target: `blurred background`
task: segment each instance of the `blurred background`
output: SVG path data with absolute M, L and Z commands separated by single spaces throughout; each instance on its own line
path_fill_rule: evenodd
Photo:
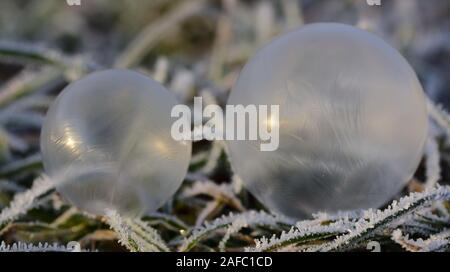
M 7 205 L 15 193 L 25 190 L 42 171 L 41 159 L 39 153 L 39 132 L 47 108 L 57 94 L 70 82 L 93 70 L 113 67 L 132 68 L 150 75 L 175 92 L 181 102 L 190 104 L 194 96 L 202 96 L 206 103 L 225 104 L 229 91 L 246 61 L 263 45 L 276 36 L 309 23 L 320 22 L 338 22 L 353 25 L 374 33 L 396 48 L 412 65 L 429 97 L 446 108 L 450 109 L 450 0 L 381 0 L 381 6 L 371 6 L 364 0 L 259 0 L 80 0 L 81 5 L 68 5 L 65 0 L 1 0 L 0 8 L 0 209 Z M 195 225 L 228 211 L 238 211 L 260 206 L 251 196 L 240 192 L 239 185 L 231 173 L 220 143 L 202 142 L 194 144 L 192 164 L 185 185 L 187 189 L 181 189 L 174 201 L 162 208 L 164 212 L 175 214 L 185 222 Z M 107 232 L 97 233 L 104 227 L 101 222 L 85 217 L 68 221 L 67 208 L 53 193 L 50 206 L 30 213 L 27 219 L 72 227 L 77 226 L 78 230 L 64 228 L 48 230 L 46 225 L 18 224 L 0 233 L 4 241 L 68 241 L 74 238 L 89 244 L 108 240 Z M 448 181 L 450 156 L 442 154 L 442 178 Z M 188 182 L 206 177 L 214 182 L 199 187 Z M 418 186 L 425 175 L 421 166 L 411 187 Z M 189 202 L 177 203 L 178 197 L 190 198 L 204 195 Z
M 0 2 L 0 40 L 20 42 L 58 50 L 69 56 L 78 56 L 99 66 L 109 67 L 116 65 L 139 67 L 150 72 L 158 73 L 158 80 L 163 81 L 178 93 L 184 88 L 196 93 L 204 87 L 227 93 L 241 67 L 257 48 L 279 34 L 299 27 L 303 24 L 318 22 L 339 22 L 354 25 L 375 33 L 401 52 L 409 61 L 417 72 L 426 91 L 432 98 L 446 103 L 450 102 L 449 78 L 450 64 L 450 0 L 382 0 L 380 6 L 369 6 L 365 0 L 282 0 L 278 1 L 260 0 L 120 0 L 116 1 L 100 0 L 80 0 L 81 6 L 69 6 L 65 0 L 6 0 Z M 1 78 L 4 82 L 15 71 L 10 71 L 2 66 Z

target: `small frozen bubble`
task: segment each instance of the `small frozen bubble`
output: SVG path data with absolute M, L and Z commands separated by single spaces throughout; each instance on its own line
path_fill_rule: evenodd
M 47 113 L 41 136 L 41 147 L 45 170 L 51 176 L 62 175 L 64 182 L 55 184 L 58 191 L 67 199 L 79 208 L 95 214 L 104 214 L 105 209 L 113 209 L 124 215 L 135 216 L 156 210 L 173 195 L 180 185 L 187 171 L 191 153 L 191 143 L 187 141 L 174 141 L 170 134 L 172 122 L 170 113 L 173 106 L 177 103 L 175 97 L 159 83 L 139 73 L 126 70 L 106 70 L 89 75 L 71 84 L 60 94 Z
M 242 179 L 246 187 L 264 204 L 270 209 L 292 217 L 303 218 L 319 211 L 329 212 L 378 207 L 387 202 L 404 187 L 415 171 L 420 160 L 427 132 L 427 119 L 425 99 L 422 88 L 412 68 L 398 52 L 379 38 L 367 32 L 350 26 L 331 23 L 322 23 L 309 25 L 280 37 L 263 48 L 245 66 L 229 97 L 228 105 L 279 105 L 279 148 L 271 152 L 259 151 L 260 141 L 228 141 L 232 167 Z

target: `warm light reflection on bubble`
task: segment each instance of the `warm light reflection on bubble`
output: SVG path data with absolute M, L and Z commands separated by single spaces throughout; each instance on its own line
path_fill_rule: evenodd
M 275 116 L 271 115 L 270 114 L 269 118 L 265 119 L 263 123 L 267 130 L 272 131 L 270 130 L 275 129 L 279 127 L 280 123 L 278 119 Z

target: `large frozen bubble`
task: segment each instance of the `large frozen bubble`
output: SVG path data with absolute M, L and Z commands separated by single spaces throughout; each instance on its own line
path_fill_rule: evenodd
M 321 23 L 306 26 L 277 38 L 259 51 L 245 66 L 229 97 L 228 105 L 279 105 L 280 117 L 277 125 L 279 129 L 279 148 L 274 151 L 260 151 L 260 141 L 227 141 L 232 167 L 241 178 L 248 190 L 270 209 L 292 217 L 303 218 L 320 211 L 329 212 L 378 207 L 391 199 L 402 189 L 414 173 L 421 157 L 427 130 L 426 104 L 422 88 L 412 68 L 398 52 L 375 35 L 350 26 L 331 23 Z
M 81 209 L 96 214 L 104 214 L 105 209 L 113 209 L 124 215 L 136 216 L 155 210 L 171 197 L 179 187 L 187 171 L 191 153 L 191 143 L 187 141 L 176 141 L 171 138 L 170 131 L 172 121 L 170 113 L 172 108 L 176 103 L 175 97 L 162 86 L 153 80 L 139 73 L 126 70 L 107 70 L 88 75 L 66 87 L 51 106 L 47 114 L 41 136 L 41 146 L 45 170 L 56 182 L 56 188 L 66 199 Z

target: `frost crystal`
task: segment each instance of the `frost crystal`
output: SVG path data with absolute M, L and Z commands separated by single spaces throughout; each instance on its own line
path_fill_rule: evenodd
M 427 105 L 428 113 L 435 121 L 438 125 L 444 129 L 447 135 L 450 135 L 450 114 L 441 106 L 443 105 L 435 105 L 432 101 L 428 99 L 427 101 Z
M 435 138 L 430 136 L 427 140 L 425 151 L 426 159 L 426 178 L 425 187 L 427 188 L 431 188 L 435 186 L 440 178 L 441 171 L 439 163 L 440 163 L 440 157 L 439 153 L 438 144 Z
M 288 245 L 308 242 L 315 239 L 322 238 L 333 237 L 340 234 L 347 233 L 350 227 L 350 222 L 341 221 L 328 225 L 323 225 L 309 226 L 305 228 L 294 227 L 288 232 L 283 232 L 279 238 L 273 236 L 272 238 L 268 239 L 265 237 L 255 240 L 255 244 L 256 244 L 254 248 L 247 248 L 246 251 L 254 251 L 258 252 L 265 251 L 272 251 L 283 247 Z
M 434 188 L 420 193 L 413 193 L 408 196 L 401 198 L 398 202 L 394 201 L 388 208 L 382 211 L 380 210 L 373 211 L 369 210 L 364 213 L 364 217 L 358 220 L 354 225 L 351 231 L 347 234 L 339 236 L 333 241 L 311 249 L 314 251 L 326 251 L 337 250 L 345 247 L 350 244 L 356 244 L 360 241 L 371 236 L 379 229 L 387 226 L 402 216 L 407 215 L 421 207 L 431 205 L 433 201 L 440 200 L 446 200 L 450 199 L 450 187 L 448 186 Z
M 264 212 L 249 211 L 244 213 L 236 214 L 231 213 L 227 216 L 223 216 L 217 219 L 210 223 L 206 221 L 203 226 L 193 230 L 192 234 L 188 237 L 180 247 L 180 251 L 188 251 L 194 247 L 198 241 L 207 235 L 216 230 L 227 227 L 235 222 L 237 222 L 229 231 L 229 235 L 239 230 L 245 226 L 269 226 L 290 225 L 294 223 L 292 221 L 284 217 L 276 215 L 268 214 Z M 228 238 L 223 242 L 224 244 Z
M 19 242 L 9 245 L 2 241 L 0 244 L 0 252 L 76 252 L 80 250 L 70 246 L 70 242 L 67 246 L 59 245 L 55 243 L 51 244 L 45 243 L 40 243 L 36 245 Z
M 431 235 L 428 239 L 424 239 L 420 238 L 416 240 L 410 239 L 408 235 L 403 235 L 401 230 L 397 229 L 392 234 L 392 240 L 399 244 L 405 249 L 409 251 L 417 252 L 444 251 L 450 249 L 450 230 L 445 230 L 435 235 Z
M 110 209 L 105 211 L 106 216 L 106 220 L 111 227 L 117 234 L 119 237 L 119 242 L 131 251 L 136 252 L 146 252 L 165 251 L 169 251 L 169 250 L 157 232 L 157 231 L 152 228 L 145 223 L 140 220 L 134 220 L 126 218 L 122 218 L 116 211 Z
M 53 183 L 48 177 L 44 176 L 35 180 L 31 189 L 21 193 L 15 195 L 9 206 L 1 211 L 0 216 L 0 227 L 9 221 L 14 220 L 21 215 L 25 213 L 36 205 L 37 203 L 35 200 L 53 188 Z

